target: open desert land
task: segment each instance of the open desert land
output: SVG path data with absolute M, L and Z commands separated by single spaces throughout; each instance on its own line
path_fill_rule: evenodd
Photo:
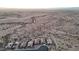
M 31 10 L 27 9 L 0 9 L 0 49 L 1 51 L 6 50 L 14 50 L 12 51 L 21 50 L 30 50 L 34 49 L 33 50 L 38 48 L 43 45 L 47 46 L 48 47 L 48 51 L 79 51 L 79 8 L 69 8 L 65 9 L 55 9 L 57 10 L 53 9 L 35 9 Z M 40 51 L 39 49 L 38 51 Z

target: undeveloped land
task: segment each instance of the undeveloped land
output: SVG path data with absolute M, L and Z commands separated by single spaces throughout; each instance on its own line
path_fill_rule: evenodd
M 50 51 L 70 51 L 68 50 L 73 51 L 71 50 L 78 51 L 79 49 L 79 11 L 77 10 L 63 10 L 65 9 L 61 10 L 28 10 L 26 9 L 27 10 L 12 9 L 14 10 L 10 9 L 1 9 L 0 12 L 0 50 L 7 49 L 28 49 L 37 48 L 39 46 L 44 44 L 47 45 Z

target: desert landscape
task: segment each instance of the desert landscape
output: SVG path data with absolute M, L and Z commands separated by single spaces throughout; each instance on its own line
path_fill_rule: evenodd
M 32 10 L 26 9 L 0 9 L 0 51 L 45 51 L 43 50 L 48 51 L 79 51 L 79 8 L 66 8 L 64 9 L 30 9 Z M 40 47 L 44 47 L 42 48 Z M 44 48 L 45 47 L 45 50 Z

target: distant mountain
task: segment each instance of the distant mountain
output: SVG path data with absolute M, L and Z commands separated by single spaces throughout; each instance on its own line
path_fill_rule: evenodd
M 79 11 L 79 7 L 69 7 L 67 8 L 60 8 L 57 10 L 61 10 L 72 11 Z

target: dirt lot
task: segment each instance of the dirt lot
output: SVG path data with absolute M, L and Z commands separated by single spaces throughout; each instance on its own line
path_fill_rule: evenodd
M 37 48 L 39 46 L 44 44 L 48 46 L 50 52 L 51 51 L 73 51 L 71 50 L 75 51 L 79 51 L 79 11 L 74 9 L 75 10 L 70 9 L 66 9 L 52 10 L 29 10 L 25 9 L 27 10 L 15 9 L 0 9 L 0 49 L 26 49 L 30 48 L 28 49 Z

